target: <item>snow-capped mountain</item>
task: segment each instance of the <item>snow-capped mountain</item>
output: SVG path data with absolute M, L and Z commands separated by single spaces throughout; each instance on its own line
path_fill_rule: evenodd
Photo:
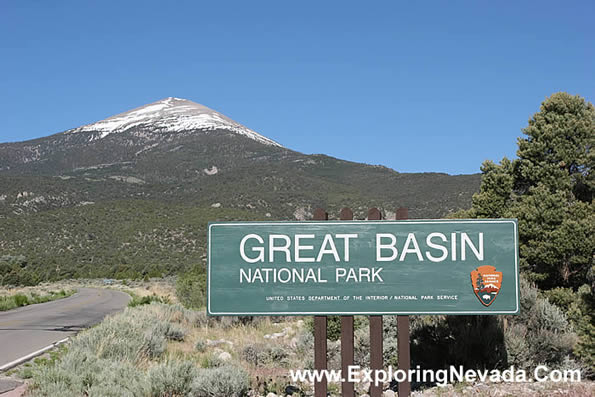
M 128 131 L 134 128 L 141 129 L 146 128 L 164 130 L 171 132 L 198 130 L 206 131 L 224 130 L 243 135 L 263 144 L 274 146 L 282 146 L 276 142 L 238 123 L 216 111 L 200 104 L 184 99 L 169 97 L 164 99 L 148 104 L 94 123 L 70 130 L 65 133 L 70 134 L 85 132 L 93 132 L 91 139 L 101 139 L 111 134 Z
M 411 217 L 438 217 L 454 209 L 467 206 L 479 183 L 479 175 L 451 176 L 437 173 L 415 174 L 401 174 L 385 167 L 354 163 L 322 155 L 308 155 L 293 151 L 213 110 L 192 101 L 170 97 L 93 123 L 41 138 L 22 142 L 0 143 L 0 218 L 5 214 L 13 215 L 101 202 L 144 198 L 154 200 L 258 211 L 281 219 L 306 218 L 315 205 L 338 206 L 350 205 L 361 209 L 363 218 L 367 207 L 373 205 L 391 210 L 398 206 L 409 206 Z

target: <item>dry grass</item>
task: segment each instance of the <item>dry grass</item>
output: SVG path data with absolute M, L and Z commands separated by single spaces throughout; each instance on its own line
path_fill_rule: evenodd
M 141 297 L 145 296 L 156 295 L 160 297 L 166 298 L 170 303 L 178 303 L 175 292 L 175 281 L 172 279 L 154 279 L 156 280 L 142 281 L 137 281 L 131 282 L 126 285 L 121 283 L 112 285 L 113 288 L 117 288 L 125 291 L 129 291 Z
M 274 343 L 289 347 L 292 338 L 299 332 L 300 326 L 297 321 L 272 322 L 270 318 L 264 318 L 256 324 L 242 325 L 235 325 L 232 327 L 227 327 L 215 322 L 211 322 L 210 324 L 194 328 L 189 333 L 183 342 L 170 342 L 168 346 L 168 352 L 173 355 L 189 355 L 200 360 L 215 353 L 220 353 L 224 351 L 230 353 L 235 361 L 240 359 L 239 355 L 244 348 L 257 342 L 267 341 L 264 335 L 270 335 L 281 332 L 285 328 L 290 328 L 291 332 L 287 332 L 287 336 L 270 341 L 269 343 Z M 207 347 L 204 352 L 197 352 L 195 346 L 198 341 L 210 342 L 219 341 L 225 341 L 215 346 Z
M 20 287 L 11 288 L 4 286 L 0 286 L 0 296 L 13 296 L 18 294 L 29 295 L 35 294 L 40 295 L 44 295 L 49 294 L 56 291 L 62 290 L 72 290 L 76 288 L 69 288 L 61 284 L 55 283 L 45 283 L 36 286 Z
M 33 293 L 40 294 L 48 293 L 52 291 L 67 290 L 75 290 L 82 287 L 97 288 L 112 288 L 136 295 L 141 297 L 155 295 L 166 299 L 172 303 L 177 303 L 177 299 L 175 293 L 175 280 L 172 278 L 164 279 L 152 279 L 148 281 L 128 281 L 116 280 L 90 279 L 64 280 L 57 282 L 47 283 L 43 283 L 36 286 L 11 288 L 4 286 L 0 286 L 0 296 L 8 296 L 18 294 L 29 294 Z
M 43 303 L 60 299 L 73 295 L 75 291 L 74 289 L 60 288 L 52 288 L 52 286 L 42 286 L 40 287 L 10 288 L 3 288 L 0 292 L 0 311 L 11 310 L 20 307 L 39 303 Z

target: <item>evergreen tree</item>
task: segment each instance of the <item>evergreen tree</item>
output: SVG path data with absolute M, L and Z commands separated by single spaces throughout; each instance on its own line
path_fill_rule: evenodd
M 483 279 L 481 274 L 478 274 L 476 281 L 476 286 L 479 291 L 481 291 L 484 287 Z
M 542 288 L 548 289 L 558 286 L 577 288 L 585 282 L 593 286 L 594 278 L 593 264 L 595 217 L 593 198 L 595 184 L 592 170 L 595 159 L 591 149 L 595 140 L 595 108 L 582 97 L 557 92 L 543 102 L 539 111 L 529 121 L 529 126 L 522 131 L 526 136 L 518 140 L 517 160 L 504 158 L 499 165 L 487 160 L 482 166 L 482 181 L 480 192 L 474 196 L 472 209 L 460 215 L 471 217 L 514 217 L 519 219 L 519 232 L 521 264 L 523 271 Z
M 529 126 L 523 130 L 527 138 L 519 138 L 518 143 L 519 148 L 517 153 L 519 160 L 515 162 L 515 189 L 518 194 L 526 194 L 530 188 L 541 184 L 547 187 L 552 193 L 557 191 L 570 192 L 575 199 L 588 203 L 592 201 L 595 183 L 592 172 L 595 156 L 591 151 L 595 138 L 595 111 L 592 104 L 587 102 L 583 98 L 563 93 L 557 93 L 548 98 L 542 105 L 540 111 L 529 120 Z
M 593 175 L 594 156 L 591 150 L 595 139 L 595 108 L 583 98 L 565 93 L 556 93 L 543 102 L 539 112 L 530 119 L 528 127 L 523 130 L 525 137 L 518 139 L 517 159 L 511 160 L 504 158 L 498 165 L 490 161 L 483 162 L 480 192 L 473 196 L 472 209 L 455 214 L 460 217 L 483 218 L 513 217 L 518 219 L 520 260 L 521 268 L 525 276 L 547 291 L 539 292 L 521 277 L 521 312 L 505 333 L 506 349 L 509 364 L 529 367 L 554 358 L 560 364 L 572 349 L 590 371 L 591 377 L 595 372 L 593 355 L 595 351 L 594 272 L 593 260 L 595 248 L 595 212 L 593 202 L 595 186 Z M 568 326 L 567 317 L 580 339 L 576 342 L 574 334 Z M 542 293 L 551 300 L 541 298 Z M 566 311 L 564 316 L 559 309 Z

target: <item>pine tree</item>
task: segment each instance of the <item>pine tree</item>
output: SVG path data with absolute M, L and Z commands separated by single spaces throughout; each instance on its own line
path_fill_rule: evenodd
M 558 286 L 577 288 L 586 283 L 593 286 L 594 281 L 593 254 L 595 250 L 595 208 L 592 201 L 595 188 L 593 169 L 595 157 L 591 150 L 595 141 L 595 108 L 582 97 L 557 92 L 543 102 L 539 111 L 529 121 L 529 125 L 522 131 L 526 136 L 518 140 L 517 160 L 504 158 L 499 165 L 487 160 L 482 166 L 482 180 L 480 192 L 473 197 L 473 205 L 471 210 L 458 215 L 472 217 L 514 217 L 519 219 L 519 231 L 521 266 L 524 272 L 542 288 L 548 289 Z
M 484 287 L 483 279 L 481 274 L 478 274 L 476 281 L 476 287 L 477 287 L 480 292 Z

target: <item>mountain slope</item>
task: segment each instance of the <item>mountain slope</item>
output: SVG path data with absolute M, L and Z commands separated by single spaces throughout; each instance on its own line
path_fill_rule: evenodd
M 174 272 L 201 261 L 204 239 L 188 234 L 191 227 L 184 219 L 195 219 L 192 233 L 205 234 L 205 221 L 219 219 L 308 219 L 316 206 L 325 207 L 333 219 L 344 205 L 353 208 L 356 219 L 364 219 L 369 207 L 379 207 L 389 218 L 398 206 L 408 206 L 412 218 L 440 217 L 451 211 L 469 206 L 471 195 L 479 188 L 479 175 L 451 175 L 436 173 L 399 173 L 385 167 L 354 163 L 322 155 L 307 155 L 290 150 L 211 109 L 187 100 L 167 98 L 92 124 L 31 141 L 0 144 L 0 216 L 6 226 L 0 233 L 0 249 L 13 258 L 23 254 L 30 269 L 48 269 L 49 263 L 67 262 L 60 271 L 43 278 L 87 274 L 92 268 L 95 275 L 132 274 L 148 274 L 148 263 L 160 272 Z M 174 256 L 168 254 L 178 249 L 175 237 L 196 241 Z M 143 234 L 144 242 L 124 238 L 120 230 Z M 153 230 L 166 230 L 170 238 L 161 240 Z

